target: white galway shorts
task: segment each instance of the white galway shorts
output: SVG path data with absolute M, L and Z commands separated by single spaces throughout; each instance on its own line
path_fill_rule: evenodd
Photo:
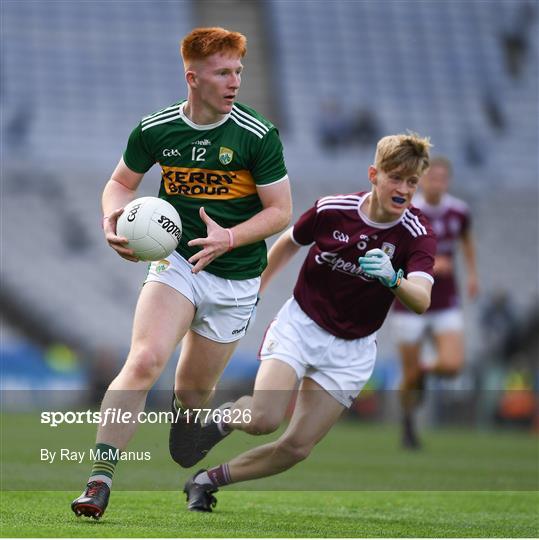
M 290 365 L 296 372 L 299 379 L 309 377 L 315 381 L 345 407 L 350 407 L 370 377 L 374 367 L 377 347 L 375 333 L 363 338 L 352 340 L 341 339 L 331 334 L 319 326 L 303 312 L 293 296 L 283 306 L 266 331 L 259 355 L 261 361 L 268 359 L 278 359 Z
M 255 307 L 260 283 L 260 277 L 243 280 L 232 280 L 219 277 L 203 270 L 195 275 L 190 270 L 194 267 L 177 252 L 173 252 L 167 259 L 151 262 L 145 282 L 158 282 L 168 285 L 182 294 L 195 306 L 196 310 L 191 326 L 193 331 L 213 341 L 224 343 L 232 342 L 240 339 L 244 336 Z
M 463 327 L 463 319 L 461 310 L 458 308 L 449 308 L 447 309 L 430 312 L 420 315 L 414 313 L 398 312 L 393 312 L 392 317 L 392 324 L 393 334 L 396 341 L 402 343 L 417 343 L 430 331 L 433 335 L 442 334 L 448 332 L 461 331 Z

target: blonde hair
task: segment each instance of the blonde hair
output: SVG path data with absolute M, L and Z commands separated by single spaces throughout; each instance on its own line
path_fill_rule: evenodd
M 415 174 L 421 175 L 429 166 L 429 148 L 432 146 L 428 138 L 423 138 L 415 133 L 391 135 L 384 137 L 378 141 L 375 156 L 375 167 L 385 172 L 398 171 L 404 174 L 410 175 Z
M 220 27 L 194 28 L 182 41 L 180 49 L 182 58 L 185 66 L 194 61 L 202 60 L 216 53 L 230 52 L 237 55 L 241 58 L 245 57 L 247 40 L 245 36 L 238 32 L 232 32 Z

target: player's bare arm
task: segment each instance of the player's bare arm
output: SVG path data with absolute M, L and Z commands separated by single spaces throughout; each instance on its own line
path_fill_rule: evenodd
M 411 310 L 418 314 L 422 314 L 429 308 L 431 299 L 432 282 L 428 279 L 420 276 L 412 276 L 408 279 L 403 278 L 403 271 L 394 269 L 390 258 L 385 252 L 377 248 L 368 251 L 364 256 L 358 259 L 361 267 L 364 272 L 371 277 L 376 277 L 385 286 L 391 289 L 395 296 Z
M 419 276 L 412 276 L 407 279 L 403 278 L 399 287 L 394 289 L 392 289 L 396 297 L 411 310 L 419 314 L 425 313 L 430 305 L 432 284 L 430 280 Z
M 472 299 L 476 297 L 478 293 L 479 284 L 476 260 L 476 254 L 475 245 L 472 234 L 470 230 L 466 230 L 462 236 L 462 245 L 464 260 L 466 266 L 467 284 L 468 295 Z
M 268 265 L 262 274 L 261 278 L 260 293 L 261 295 L 267 287 L 269 283 L 273 278 L 291 259 L 302 247 L 293 241 L 292 234 L 293 228 L 291 227 L 281 235 L 273 245 L 268 254 Z
M 200 216 L 207 226 L 207 237 L 199 238 L 189 241 L 188 246 L 200 246 L 202 249 L 190 258 L 189 262 L 194 265 L 192 272 L 197 273 L 218 257 L 230 249 L 260 241 L 279 232 L 290 223 L 292 211 L 292 206 L 290 188 L 288 179 L 276 184 L 265 187 L 258 187 L 257 191 L 263 207 L 261 211 L 248 220 L 228 230 L 222 227 L 209 217 L 201 207 Z
M 125 247 L 128 239 L 117 236 L 116 231 L 117 220 L 122 213 L 126 204 L 135 198 L 136 191 L 144 175 L 133 171 L 129 169 L 122 158 L 121 158 L 110 179 L 105 186 L 102 197 L 103 219 L 103 227 L 106 239 L 110 246 L 122 257 L 127 260 L 134 262 L 138 262 L 137 258 L 133 256 L 133 251 Z

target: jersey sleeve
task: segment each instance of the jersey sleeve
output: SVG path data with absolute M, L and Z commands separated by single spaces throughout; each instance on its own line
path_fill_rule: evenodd
M 128 168 L 138 173 L 144 174 L 154 165 L 155 160 L 148 148 L 143 136 L 142 128 L 140 123 L 131 133 L 129 138 L 128 143 L 123 155 L 123 159 Z
M 461 219 L 461 236 L 465 235 L 471 228 L 472 223 L 471 214 L 470 212 L 467 208 L 466 211 L 462 212 Z
M 412 275 L 422 276 L 434 283 L 434 273 L 433 269 L 434 263 L 434 258 L 436 251 L 436 240 L 431 231 L 428 235 L 423 235 L 416 238 L 413 243 L 407 260 L 405 270 L 407 278 L 414 276 Z
M 256 158 L 251 169 L 251 173 L 257 185 L 268 185 L 284 179 L 287 174 L 286 166 L 284 161 L 283 148 L 277 129 L 273 128 L 262 138 L 257 154 Z
M 314 242 L 314 236 L 317 214 L 316 207 L 312 207 L 303 214 L 300 217 L 294 225 L 292 231 L 292 240 L 299 245 L 306 246 Z

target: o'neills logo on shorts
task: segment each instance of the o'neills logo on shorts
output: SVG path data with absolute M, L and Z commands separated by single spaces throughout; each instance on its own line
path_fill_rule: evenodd
M 363 278 L 366 281 L 374 281 L 378 278 L 372 278 L 363 271 L 358 263 L 347 261 L 336 254 L 331 252 L 322 252 L 315 256 L 315 261 L 321 265 L 328 265 L 332 271 L 337 271 L 351 276 Z

